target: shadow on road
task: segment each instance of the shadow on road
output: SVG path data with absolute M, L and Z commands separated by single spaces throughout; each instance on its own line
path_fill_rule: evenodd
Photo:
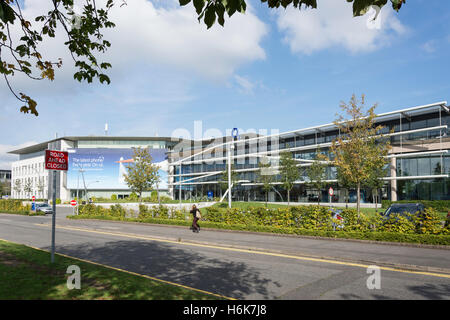
M 115 241 L 97 245 L 90 243 L 75 245 L 57 246 L 57 252 L 127 270 L 188 286 L 239 299 L 246 299 L 251 295 L 258 299 L 270 299 L 275 297 L 268 290 L 268 286 L 280 287 L 281 285 L 269 279 L 262 277 L 258 270 L 248 267 L 245 263 L 232 261 L 225 259 L 220 260 L 208 257 L 204 254 L 196 252 L 190 249 L 180 249 L 166 244 L 142 241 Z
M 411 286 L 410 285 L 409 290 L 413 291 L 413 292 L 422 296 L 426 299 L 437 300 L 448 299 L 450 295 L 450 285 L 446 284 L 435 285 L 433 284 L 425 284 L 427 285 L 419 286 Z

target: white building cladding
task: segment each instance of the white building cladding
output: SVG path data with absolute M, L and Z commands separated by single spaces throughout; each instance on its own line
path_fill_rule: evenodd
M 256 180 L 259 159 L 268 156 L 276 165 L 280 151 L 290 151 L 298 162 L 298 166 L 302 176 L 291 193 L 294 201 L 307 202 L 314 198 L 320 197 L 324 201 L 328 201 L 325 189 L 315 194 L 304 184 L 308 180 L 303 169 L 310 165 L 318 147 L 323 152 L 328 152 L 332 140 L 341 134 L 336 126 L 332 123 L 272 135 L 253 137 L 243 137 L 237 142 L 232 142 L 230 137 L 223 137 L 219 139 L 197 142 L 192 146 L 177 147 L 168 157 L 173 175 L 169 176 L 172 187 L 173 198 L 205 197 L 209 191 L 216 197 L 224 194 L 219 182 L 225 169 L 229 147 L 234 144 L 231 160 L 238 175 L 238 184 L 233 189 L 233 197 L 237 200 L 264 200 L 263 194 Z M 450 118 L 449 108 L 446 101 L 413 107 L 380 114 L 376 118 L 377 123 L 386 127 L 381 133 L 390 138 L 392 147 L 389 155 L 390 161 L 389 174 L 383 178 L 386 182 L 383 195 L 384 199 L 398 200 L 405 199 L 450 199 L 450 140 L 449 136 Z M 335 167 L 327 167 L 327 182 L 336 191 L 332 201 L 343 202 L 343 197 L 337 184 Z M 280 182 L 275 182 L 270 201 L 282 201 L 286 198 Z M 363 200 L 367 202 L 372 201 L 367 190 Z
M 162 151 L 165 155 L 166 151 L 170 149 L 180 140 L 164 137 L 124 137 L 102 136 L 70 136 L 55 139 L 16 150 L 11 151 L 8 153 L 19 155 L 19 160 L 12 163 L 11 190 L 11 194 L 12 198 L 18 198 L 22 199 L 29 198 L 34 195 L 38 198 L 48 199 L 51 195 L 52 185 L 52 171 L 44 169 L 45 154 L 45 150 L 59 150 L 63 151 L 82 150 L 88 150 L 101 152 L 107 150 L 109 151 L 131 149 L 137 147 L 155 149 Z M 85 191 L 89 192 L 89 196 L 100 197 L 109 197 L 113 194 L 127 196 L 132 192 L 128 189 L 96 189 L 94 185 L 88 187 L 80 186 L 81 190 L 74 190 L 69 187 L 78 184 L 73 181 L 68 181 L 68 172 L 61 171 L 56 173 L 57 182 L 56 189 L 57 197 L 63 201 L 67 201 L 75 197 L 78 191 L 80 198 L 84 196 Z M 69 163 L 71 157 L 69 152 Z

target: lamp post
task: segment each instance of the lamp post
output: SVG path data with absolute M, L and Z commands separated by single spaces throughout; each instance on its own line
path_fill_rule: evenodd
M 238 134 L 238 130 L 237 128 L 233 128 L 232 133 L 232 143 L 230 143 L 228 154 L 228 207 L 231 208 L 232 199 L 231 190 L 232 185 L 231 184 L 231 154 L 234 150 L 234 142 L 237 138 Z
M 86 187 L 86 192 L 85 191 L 86 195 L 85 193 L 86 201 L 87 204 L 88 202 L 88 196 L 87 196 L 88 194 L 87 189 L 88 191 L 87 187 L 88 188 L 90 184 L 91 186 L 91 184 L 101 182 L 97 180 L 98 181 L 93 181 L 89 183 L 88 184 Z

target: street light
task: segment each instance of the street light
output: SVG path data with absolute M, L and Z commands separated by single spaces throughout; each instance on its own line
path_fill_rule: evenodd
M 230 144 L 228 154 L 228 205 L 230 209 L 232 200 L 231 195 L 231 152 L 234 151 L 234 142 L 237 139 L 238 135 L 238 130 L 237 128 L 233 128 L 232 133 L 232 140 L 233 142 Z
M 88 193 L 87 189 L 91 184 L 101 182 L 97 180 L 98 181 L 93 181 L 89 183 L 88 184 L 86 187 L 85 192 L 86 202 L 88 202 L 88 196 L 87 198 Z

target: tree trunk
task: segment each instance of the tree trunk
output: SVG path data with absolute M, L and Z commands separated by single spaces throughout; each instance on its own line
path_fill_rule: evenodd
M 268 202 L 267 204 L 268 200 L 268 193 L 266 190 L 266 205 L 265 203 L 267 209 Z
M 375 202 L 375 209 L 377 213 L 377 209 L 378 197 L 378 189 L 376 189 Z
M 346 209 L 348 209 L 349 195 L 349 191 L 350 190 L 346 189 Z
M 357 207 L 358 219 L 360 216 L 360 199 L 361 201 L 360 196 L 360 182 L 358 182 L 357 187 Z
M 288 200 L 288 207 L 290 204 L 290 191 L 288 188 L 287 192 Z

